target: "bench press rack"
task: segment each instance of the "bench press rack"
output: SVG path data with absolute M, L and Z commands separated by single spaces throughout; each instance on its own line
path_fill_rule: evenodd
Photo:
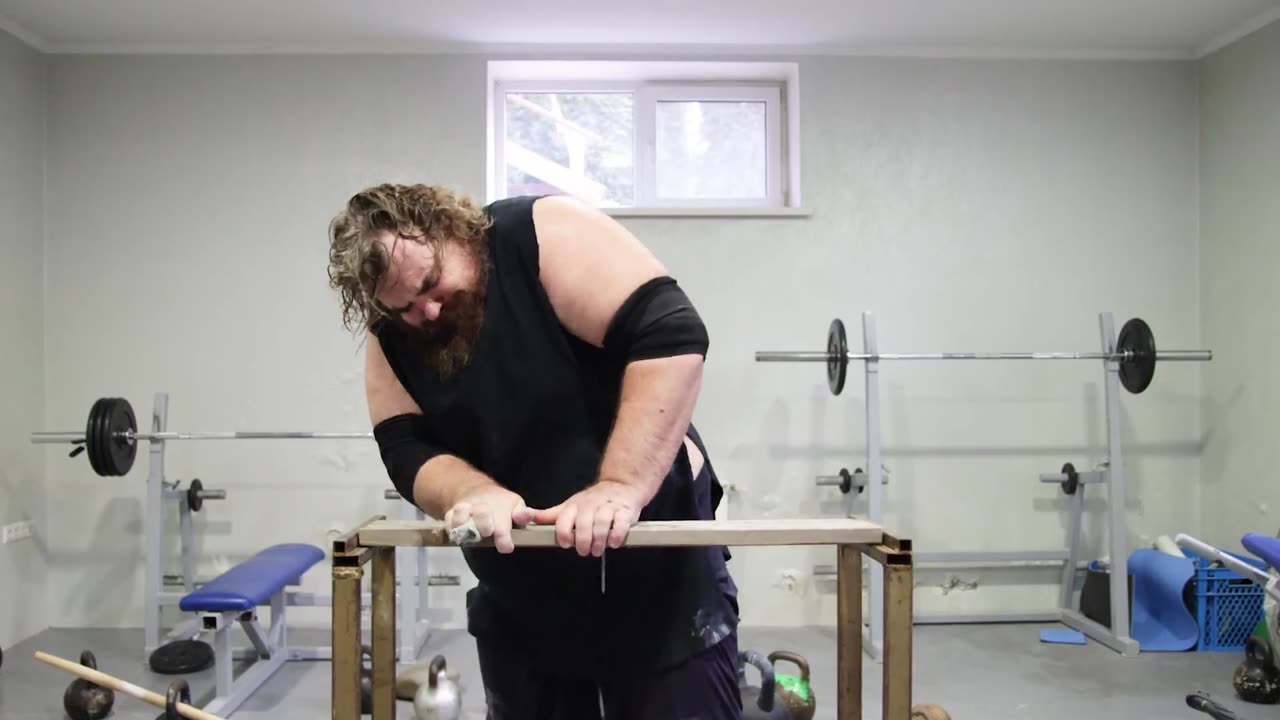
M 607 552 L 626 552 L 626 547 L 829 545 L 837 545 L 837 678 L 836 717 L 840 720 L 862 720 L 863 608 L 861 558 L 865 555 L 885 569 L 882 602 L 884 626 L 882 716 L 885 720 L 909 720 L 912 706 L 912 557 L 910 540 L 892 536 L 880 526 L 867 520 L 842 518 L 838 519 L 662 521 L 640 522 L 632 527 L 622 547 Z M 451 547 L 444 524 L 436 521 L 397 521 L 375 516 L 334 540 L 332 551 L 333 611 L 332 720 L 359 720 L 361 649 L 360 599 L 366 564 L 371 566 L 372 622 L 372 720 L 392 720 L 396 717 L 394 640 L 396 636 L 397 547 Z M 567 552 L 556 545 L 553 525 L 512 529 L 515 546 L 540 548 L 545 552 Z M 492 547 L 491 538 L 477 544 Z
M 177 606 L 183 598 L 202 584 L 195 572 L 193 520 L 188 489 L 178 489 L 179 482 L 166 480 L 165 458 L 166 440 L 154 439 L 149 441 L 149 457 L 147 483 L 147 510 L 144 521 L 145 565 L 145 652 L 148 656 L 162 645 L 172 640 L 193 637 L 199 630 L 201 618 L 186 619 L 162 635 L 162 614 L 165 608 Z M 396 654 L 401 658 L 417 658 L 428 640 L 431 629 L 429 598 L 429 584 L 458 584 L 457 578 L 448 577 L 434 578 L 429 576 L 426 547 L 397 554 L 400 571 L 410 589 L 416 584 L 416 591 L 403 592 L 398 626 L 402 629 Z M 181 576 L 166 576 L 162 567 L 165 502 L 178 503 L 181 564 Z M 284 598 L 284 607 L 323 607 L 331 604 L 332 597 L 326 594 L 288 590 Z M 288 646 L 288 660 L 329 660 L 332 648 L 322 644 L 313 646 Z M 167 430 L 168 392 L 156 392 L 154 398 L 150 427 L 152 432 L 163 432 Z M 402 519 L 422 519 L 426 517 L 410 503 L 399 503 Z M 258 655 L 252 647 L 234 651 L 236 660 L 250 659 Z M 399 499 L 399 493 L 387 490 L 384 497 Z M 226 496 L 219 490 L 217 495 L 205 495 L 211 499 L 221 499 Z M 166 589 L 167 584 L 181 589 Z
M 1132 393 L 1142 393 L 1151 381 L 1156 360 L 1202 362 L 1212 359 L 1211 350 L 1157 350 L 1147 324 L 1136 318 L 1126 323 L 1117 337 L 1113 315 L 1103 311 L 1097 316 L 1101 351 L 1034 353 L 881 353 L 878 345 L 875 320 L 870 312 L 862 312 L 863 352 L 849 352 L 842 322 L 832 321 L 825 352 L 757 352 L 757 362 L 826 362 L 829 388 L 837 396 L 843 388 L 847 363 L 855 359 L 864 362 L 866 469 L 817 480 L 820 486 L 839 485 L 845 494 L 845 516 L 854 518 L 853 500 L 865 491 L 868 520 L 879 525 L 884 520 L 884 502 L 879 380 L 882 361 L 946 360 L 1102 360 L 1108 457 L 1097 468 L 1077 473 L 1065 464 L 1061 471 L 1039 474 L 1039 482 L 1059 484 L 1071 498 L 1071 513 L 1063 549 L 984 552 L 917 553 L 917 565 L 996 566 L 1058 564 L 1062 569 L 1057 607 L 1047 610 L 950 616 L 916 617 L 915 623 L 1013 622 L 1060 622 L 1082 632 L 1125 657 L 1137 657 L 1140 645 L 1131 637 L 1127 579 L 1130 537 L 1125 506 L 1126 474 L 1122 451 L 1119 400 L 1122 387 Z M 1099 624 L 1072 607 L 1074 586 L 1080 560 L 1079 551 L 1084 488 L 1088 484 L 1107 485 L 1108 516 L 1110 625 Z M 865 646 L 872 659 L 879 659 L 885 632 L 880 607 L 884 580 L 882 567 L 868 562 L 871 611 Z M 816 566 L 814 575 L 831 575 L 831 566 Z
M 167 440 L 308 438 L 323 439 L 372 438 L 372 433 L 344 432 L 221 432 L 179 433 L 167 431 L 168 393 L 158 391 L 154 396 L 149 432 L 137 432 L 132 409 L 123 398 L 104 398 L 95 403 L 83 432 L 32 432 L 32 443 L 69 443 L 77 446 L 71 457 L 86 451 L 97 474 L 123 476 L 131 470 L 137 441 L 149 441 L 144 530 L 144 655 L 149 658 L 167 644 L 211 633 L 216 690 L 204 709 L 229 716 L 286 662 L 294 660 L 330 660 L 333 645 L 302 646 L 288 643 L 287 608 L 332 605 L 332 595 L 294 590 L 305 572 L 325 558 L 321 547 L 304 543 L 284 543 L 267 547 L 205 582 L 195 577 L 193 515 L 205 501 L 226 499 L 225 490 L 206 490 L 198 479 L 181 488 L 181 482 L 166 480 L 165 453 Z M 426 547 L 395 554 L 406 590 L 400 593 L 399 643 L 392 651 L 405 662 L 417 659 L 431 632 L 429 586 L 461 584 L 456 576 L 429 576 Z M 176 503 L 178 510 L 181 574 L 165 575 L 162 564 L 166 503 Z M 162 663 L 180 675 L 184 666 L 197 667 L 201 659 L 190 647 L 180 647 L 167 654 Z M 164 632 L 162 616 L 164 609 L 175 606 L 191 616 Z M 410 503 L 399 503 L 401 518 L 421 521 L 425 516 Z M 238 648 L 232 644 L 232 633 L 237 625 L 242 628 L 250 646 Z M 257 608 L 271 607 L 271 625 L 265 629 L 258 623 Z M 237 678 L 233 672 L 233 661 L 254 661 Z M 387 490 L 383 499 L 400 500 L 398 492 Z M 366 606 L 372 603 L 369 595 L 357 600 Z

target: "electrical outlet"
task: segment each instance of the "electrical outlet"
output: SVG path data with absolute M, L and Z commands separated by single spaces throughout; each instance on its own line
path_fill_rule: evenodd
M 31 533 L 30 521 L 21 521 L 7 525 L 0 529 L 0 544 L 6 544 L 24 539 L 30 537 Z

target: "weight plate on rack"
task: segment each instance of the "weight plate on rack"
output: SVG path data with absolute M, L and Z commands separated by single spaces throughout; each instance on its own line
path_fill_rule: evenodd
M 86 423 L 85 436 L 85 445 L 91 467 L 95 473 L 102 477 L 107 475 L 103 458 L 103 450 L 106 443 L 101 428 L 105 426 L 105 422 L 107 406 L 110 402 L 108 398 L 100 398 L 93 403 Z
M 87 450 L 92 468 L 99 476 L 123 476 L 130 471 L 136 456 L 136 441 L 123 434 L 136 432 L 136 419 L 131 405 L 124 398 L 99 398 L 93 405 L 90 412 L 85 434 Z
M 199 640 L 189 639 L 172 641 L 157 648 L 149 657 L 149 665 L 154 672 L 162 674 L 178 675 L 198 672 L 211 666 L 214 661 L 214 653 L 210 644 Z
M 1142 393 L 1153 381 L 1156 363 L 1156 348 L 1153 334 L 1147 323 L 1139 318 L 1132 318 L 1124 324 L 1118 336 L 1116 350 L 1123 355 L 1128 354 L 1129 358 L 1120 360 L 1119 377 L 1123 386 L 1130 392 L 1135 394 Z
M 192 480 L 187 491 L 187 496 L 188 506 L 191 512 L 198 512 L 202 509 L 203 501 L 201 494 L 203 487 L 201 480 L 197 478 Z
M 829 388 L 833 395 L 840 395 L 846 379 L 848 363 L 848 352 L 847 337 L 843 323 L 837 318 L 830 322 L 827 347 L 827 374 Z
M 1068 495 L 1073 495 L 1077 492 L 1079 484 L 1078 474 L 1072 463 L 1068 462 L 1063 465 L 1060 472 L 1067 477 L 1060 484 L 1063 492 Z
M 123 476 L 129 472 L 136 458 L 137 442 L 132 436 L 137 430 L 136 418 L 133 409 L 125 398 L 114 398 L 109 424 L 111 441 L 109 445 L 110 469 L 115 470 L 114 474 Z

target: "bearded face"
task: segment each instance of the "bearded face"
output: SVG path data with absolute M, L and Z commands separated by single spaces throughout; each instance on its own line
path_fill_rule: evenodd
M 390 260 L 387 275 L 377 296 L 408 340 L 413 351 L 420 354 L 426 367 L 442 377 L 450 377 L 464 368 L 470 358 L 483 323 L 487 264 L 483 244 L 448 242 L 431 245 L 388 233 L 385 239 Z

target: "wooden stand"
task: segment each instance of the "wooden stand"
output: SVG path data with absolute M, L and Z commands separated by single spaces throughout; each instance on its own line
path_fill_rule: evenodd
M 909 720 L 912 702 L 912 610 L 913 567 L 910 540 L 892 537 L 878 525 L 859 519 L 768 520 L 643 522 L 631 528 L 625 545 L 629 547 L 725 545 L 729 546 L 836 545 L 838 554 L 837 719 L 862 720 L 862 559 L 863 554 L 884 566 L 884 640 L 882 717 L 886 720 Z M 377 515 L 333 542 L 333 679 L 332 720 L 360 720 L 360 594 L 365 565 L 372 563 L 372 720 L 395 719 L 395 600 L 396 584 L 394 548 L 400 546 L 451 546 L 444 524 L 432 521 L 393 521 Z M 557 548 L 553 526 L 535 526 L 512 531 L 515 546 L 552 548 L 546 551 L 574 552 Z

